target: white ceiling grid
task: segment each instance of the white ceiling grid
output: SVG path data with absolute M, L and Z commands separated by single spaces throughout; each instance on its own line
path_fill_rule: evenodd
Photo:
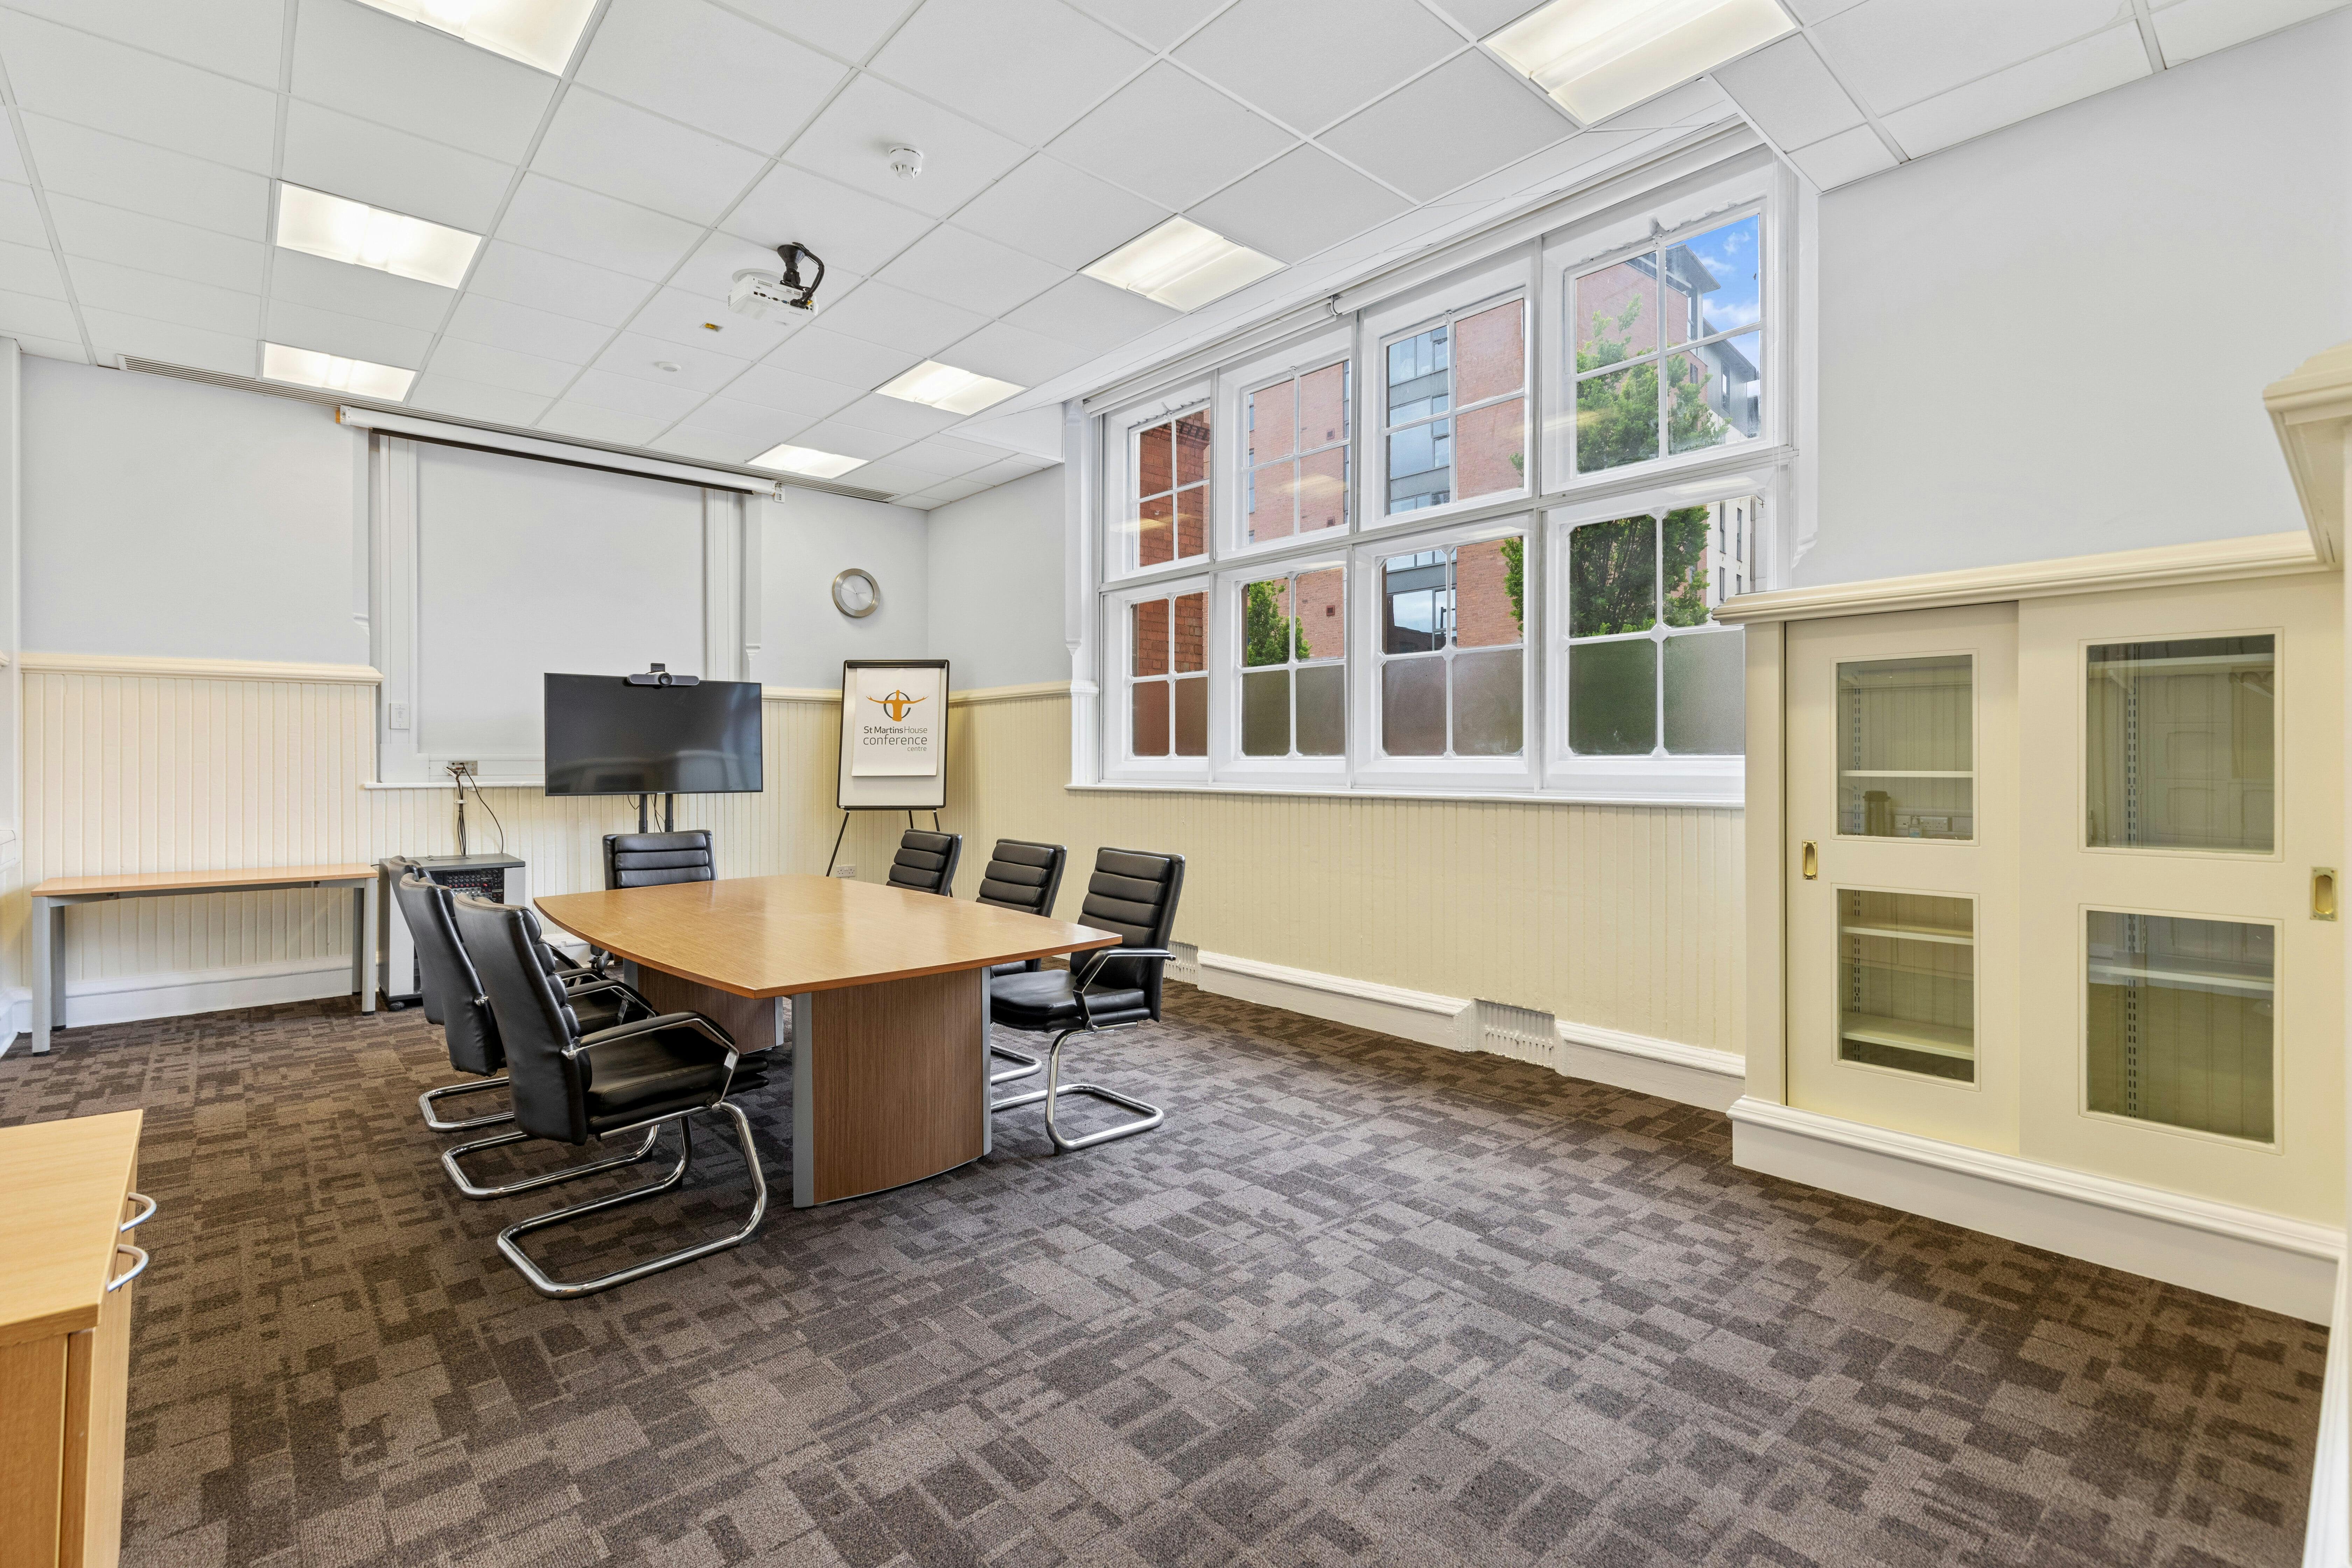
M 1828 187 L 2330 8 L 2343 0 L 1787 0 L 1801 29 L 1701 80 L 1585 130 L 1475 41 L 1531 7 L 1519 0 L 604 0 L 561 79 L 349 0 L 0 0 L 0 329 L 36 353 L 105 364 L 129 354 L 242 376 L 257 374 L 260 339 L 417 370 L 410 407 L 738 465 L 781 441 L 871 459 L 840 483 L 928 508 L 1036 469 L 1051 448 L 1014 415 L 1359 277 L 1742 111 L 1811 178 Z M 282 179 L 486 236 L 463 288 L 452 290 L 270 246 L 275 180 Z M 1187 317 L 1076 270 L 1176 212 L 1290 266 Z M 754 321 L 725 309 L 729 280 L 792 240 L 828 264 L 816 321 Z M 1024 396 L 968 420 L 869 390 L 927 358 L 1026 386 Z M 924 151 L 920 178 L 896 179 L 885 153 L 901 143 Z

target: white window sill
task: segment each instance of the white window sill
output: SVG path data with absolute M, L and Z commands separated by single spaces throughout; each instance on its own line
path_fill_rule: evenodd
M 1663 808 L 1744 809 L 1744 790 L 1735 779 L 1730 789 L 1685 795 L 1662 793 L 1605 793 L 1578 788 L 1504 790 L 1351 786 L 1342 784 L 1319 785 L 1303 782 L 1286 786 L 1260 783 L 1108 780 L 1097 783 L 1070 783 L 1064 787 L 1070 793 L 1185 794 L 1496 803 L 1558 805 L 1612 805 Z

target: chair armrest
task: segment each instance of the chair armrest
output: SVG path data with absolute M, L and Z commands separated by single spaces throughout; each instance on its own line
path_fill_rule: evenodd
M 720 1026 L 697 1012 L 678 1012 L 656 1016 L 619 1025 L 582 1037 L 576 1044 L 566 1050 L 567 1056 L 575 1056 L 608 1045 L 675 1027 L 695 1028 L 728 1050 L 730 1071 L 739 1051 L 735 1040 Z
M 567 1002 L 584 996 L 614 992 L 621 993 L 624 1020 L 632 1006 L 646 1016 L 656 1016 L 659 1011 L 632 986 L 617 979 L 591 977 L 582 984 L 564 985 L 564 995 Z
M 1085 954 L 1082 963 L 1074 965 L 1073 990 L 1080 991 L 1093 984 L 1102 966 L 1112 959 L 1144 959 L 1172 960 L 1174 955 L 1168 949 L 1114 947 L 1094 950 Z

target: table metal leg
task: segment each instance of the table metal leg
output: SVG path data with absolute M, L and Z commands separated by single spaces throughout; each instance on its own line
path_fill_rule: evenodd
M 32 910 L 31 1017 L 31 1049 L 36 1053 L 47 1053 L 49 1048 L 49 1033 L 52 1026 L 52 987 L 55 976 L 51 952 L 56 935 L 52 923 L 54 909 L 48 899 L 36 896 L 31 900 Z
M 373 886 L 354 886 L 353 987 L 360 999 L 359 1009 L 363 1015 L 376 1012 L 375 988 L 372 978 L 378 939 L 377 909 Z

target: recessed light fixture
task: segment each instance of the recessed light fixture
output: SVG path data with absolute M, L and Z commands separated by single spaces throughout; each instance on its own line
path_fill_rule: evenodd
M 866 460 L 784 443 L 777 445 L 750 460 L 749 466 L 772 469 L 818 479 L 835 479 L 863 466 Z
M 300 384 L 388 401 L 404 401 L 415 375 L 415 371 L 265 342 L 262 371 L 263 378 Z
M 1284 263 L 1231 241 L 1183 217 L 1172 217 L 1082 269 L 1088 276 L 1187 312 L 1282 268 Z
M 1502 58 L 1526 75 L 1583 123 L 1602 120 L 1792 30 L 1794 24 L 1775 0 L 1554 0 L 1485 40 Z
M 375 8 L 450 34 L 477 46 L 560 76 L 595 6 L 595 0 L 362 0 Z
M 877 388 L 878 394 L 962 415 L 972 415 L 1025 389 L 1022 386 L 928 360 Z
M 276 242 L 280 247 L 453 289 L 460 284 L 480 242 L 479 236 L 336 195 L 280 182 Z

